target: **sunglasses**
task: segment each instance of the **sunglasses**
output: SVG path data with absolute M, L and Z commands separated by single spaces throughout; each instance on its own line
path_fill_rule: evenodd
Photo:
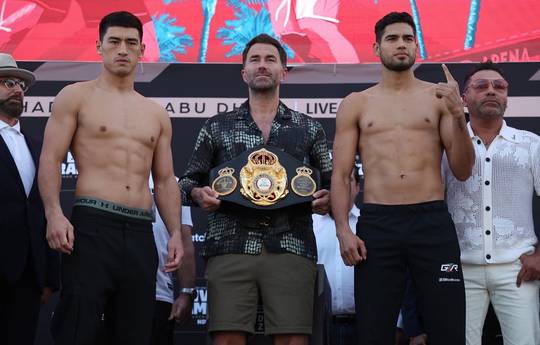
M 471 87 L 472 88 L 477 91 L 484 91 L 488 89 L 490 84 L 495 90 L 500 91 L 505 91 L 508 89 L 508 85 L 509 85 L 507 81 L 503 79 L 477 79 L 471 82 L 470 82 L 467 88 Z
M 17 85 L 21 88 L 23 92 L 26 92 L 28 90 L 28 86 L 26 82 L 22 80 L 16 79 L 4 79 L 0 81 L 1 82 L 5 85 L 6 88 L 10 89 L 14 89 Z

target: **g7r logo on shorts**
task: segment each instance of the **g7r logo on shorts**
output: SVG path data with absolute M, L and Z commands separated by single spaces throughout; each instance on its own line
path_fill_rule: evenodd
M 451 273 L 454 272 L 458 272 L 459 270 L 459 268 L 457 264 L 449 263 L 447 264 L 442 264 L 441 267 L 440 271 L 443 272 Z

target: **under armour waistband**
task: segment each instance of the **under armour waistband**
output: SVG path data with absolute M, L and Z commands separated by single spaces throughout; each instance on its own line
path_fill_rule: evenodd
M 149 210 L 129 207 L 124 205 L 92 197 L 76 197 L 74 202 L 74 206 L 83 206 L 90 207 L 113 213 L 133 218 L 135 219 L 148 220 L 153 222 L 155 218 L 153 212 Z

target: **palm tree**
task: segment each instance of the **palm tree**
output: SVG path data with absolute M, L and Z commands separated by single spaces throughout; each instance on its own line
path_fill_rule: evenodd
M 206 62 L 206 58 L 208 45 L 210 26 L 213 17 L 215 13 L 217 4 L 217 0 L 201 0 L 203 11 L 204 20 L 201 38 L 200 41 L 199 58 L 199 62 L 204 63 Z
M 470 5 L 469 16 L 467 24 L 467 30 L 464 45 L 464 50 L 470 49 L 474 47 L 477 26 L 479 18 L 480 6 L 481 0 L 471 0 Z
M 410 0 L 411 8 L 412 13 L 414 22 L 416 27 L 417 34 L 417 38 L 420 52 L 420 56 L 423 60 L 427 58 L 427 54 L 423 37 L 423 33 L 420 20 L 418 8 L 415 0 Z

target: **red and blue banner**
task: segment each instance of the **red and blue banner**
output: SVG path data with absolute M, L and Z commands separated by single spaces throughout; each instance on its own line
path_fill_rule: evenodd
M 219 63 L 238 62 L 245 43 L 258 33 L 268 33 L 280 39 L 285 45 L 290 61 L 294 63 L 361 63 L 379 61 L 372 51 L 374 36 L 373 27 L 377 20 L 390 11 L 407 11 L 413 15 L 418 33 L 418 61 L 429 62 L 451 61 L 456 62 L 475 62 L 490 59 L 496 62 L 517 61 L 540 61 L 540 0 L 490 1 L 468 0 L 194 0 L 0 0 L 0 50 L 14 55 L 18 60 L 100 61 L 95 48 L 99 21 L 105 14 L 118 10 L 127 10 L 137 15 L 144 24 L 146 49 L 145 62 L 176 62 Z

